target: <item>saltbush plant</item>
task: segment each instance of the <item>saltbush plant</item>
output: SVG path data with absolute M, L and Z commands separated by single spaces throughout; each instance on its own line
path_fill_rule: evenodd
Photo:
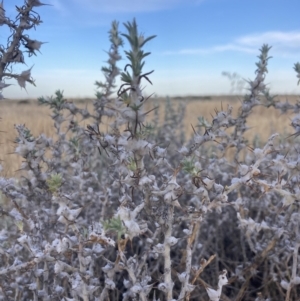
M 23 158 L 21 178 L 0 178 L 0 191 L 7 201 L 1 203 L 0 262 L 0 300 L 168 300 L 298 300 L 300 295 L 299 256 L 299 192 L 299 165 L 300 103 L 279 102 L 269 92 L 265 83 L 271 47 L 263 45 L 259 53 L 254 80 L 249 80 L 248 89 L 237 115 L 233 116 L 231 106 L 217 108 L 211 122 L 199 116 L 199 124 L 193 126 L 194 134 L 189 142 L 183 133 L 184 102 L 176 109 L 169 99 L 166 104 L 164 122 L 160 127 L 157 104 L 147 111 L 144 104 L 152 100 L 143 96 L 142 83 L 151 83 L 151 70 L 145 70 L 146 46 L 155 36 L 145 37 L 139 30 L 135 20 L 124 24 L 126 33 L 119 33 L 119 23 L 113 21 L 109 36 L 111 44 L 107 64 L 102 70 L 106 81 L 95 83 L 98 89 L 92 112 L 81 108 L 66 99 L 61 91 L 55 91 L 55 97 L 39 97 L 40 104 L 49 106 L 57 138 L 50 139 L 43 134 L 35 137 L 25 125 L 16 125 L 15 153 Z M 28 48 L 30 54 L 39 49 L 40 42 L 30 43 L 29 37 L 23 35 L 23 30 L 30 29 L 39 23 L 40 19 L 33 9 L 42 4 L 37 0 L 27 0 L 19 10 L 15 23 L 6 17 L 2 2 L 0 13 L 0 22 L 12 30 L 7 46 L 1 46 L 1 89 L 5 88 L 4 78 L 16 78 L 19 83 L 32 82 L 30 74 L 16 75 L 8 71 L 10 66 L 16 62 L 23 63 L 22 46 Z M 282 137 L 275 132 L 262 147 L 252 148 L 245 136 L 248 118 L 256 106 L 274 107 L 284 114 L 293 114 L 291 124 L 295 131 L 290 137 Z M 120 49 L 124 43 L 124 39 L 130 47 L 124 52 L 128 62 L 123 71 L 116 66 L 121 58 Z M 300 63 L 293 66 L 300 79 Z M 118 75 L 122 81 L 120 88 L 115 85 Z M 81 126 L 81 120 L 88 120 L 88 127 Z M 110 125 L 108 130 L 102 131 L 103 123 Z M 154 118 L 147 117 L 154 109 Z

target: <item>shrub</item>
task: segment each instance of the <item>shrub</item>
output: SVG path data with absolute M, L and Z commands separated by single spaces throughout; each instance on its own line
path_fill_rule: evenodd
M 39 102 L 50 107 L 57 137 L 52 140 L 43 134 L 35 138 L 25 125 L 16 125 L 17 134 L 15 152 L 24 159 L 22 166 L 23 174 L 21 178 L 0 178 L 0 190 L 9 203 L 0 207 L 2 228 L 0 236 L 0 283 L 2 300 L 205 300 L 220 300 L 219 291 L 212 291 L 208 285 L 229 283 L 223 290 L 221 300 L 297 300 L 299 293 L 298 261 L 299 257 L 299 139 L 299 103 L 281 103 L 271 96 L 265 84 L 270 47 L 263 44 L 258 59 L 255 79 L 248 82 L 249 92 L 245 96 L 237 116 L 232 116 L 232 106 L 217 109 L 211 122 L 200 117 L 192 139 L 185 143 L 182 123 L 184 112 L 184 102 L 176 110 L 168 100 L 163 126 L 159 126 L 157 108 L 145 111 L 145 103 L 151 101 L 143 96 L 140 82 L 151 81 L 151 70 L 144 71 L 144 59 L 151 53 L 145 52 L 144 47 L 154 36 L 146 37 L 138 32 L 137 24 L 135 20 L 124 24 L 127 33 L 119 34 L 118 22 L 113 22 L 109 35 L 111 45 L 107 67 L 102 68 L 106 82 L 95 82 L 98 89 L 92 113 L 65 99 L 61 91 L 56 91 L 54 97 L 40 97 Z M 282 113 L 296 113 L 291 124 L 295 131 L 293 136 L 280 138 L 280 134 L 273 134 L 262 148 L 252 148 L 244 137 L 247 128 L 247 119 L 255 106 L 275 107 Z M 117 66 L 124 37 L 131 47 L 124 53 L 129 61 L 122 72 Z M 41 2 L 32 0 L 25 3 L 21 10 L 29 12 Z M 119 74 L 123 83 L 114 98 L 115 80 Z M 14 29 L 18 28 L 0 13 L 1 21 Z M 110 122 L 109 131 L 101 131 L 102 122 Z M 89 120 L 90 124 L 87 128 L 81 127 L 81 120 Z M 155 109 L 152 123 L 147 114 Z M 294 66 L 299 78 L 300 65 Z M 8 52 L 2 48 L 2 60 Z M 20 33 L 19 41 L 24 42 Z
M 13 73 L 12 65 L 17 64 L 24 64 L 25 62 L 23 53 L 27 52 L 29 57 L 36 55 L 36 51 L 39 51 L 42 44 L 45 43 L 32 39 L 24 32 L 36 27 L 42 23 L 39 14 L 34 11 L 34 8 L 45 5 L 38 0 L 26 0 L 23 6 L 15 6 L 18 13 L 14 21 L 5 16 L 5 10 L 3 6 L 3 0 L 0 6 L 0 26 L 6 25 L 12 33 L 7 40 L 7 46 L 0 45 L 0 90 L 2 90 L 11 84 L 5 84 L 4 78 L 12 79 L 11 78 L 16 79 L 20 87 L 26 89 L 26 82 L 35 85 L 34 81 L 31 76 L 31 71 L 32 67 L 18 74 Z M 0 94 L 0 100 L 4 98 L 1 92 Z

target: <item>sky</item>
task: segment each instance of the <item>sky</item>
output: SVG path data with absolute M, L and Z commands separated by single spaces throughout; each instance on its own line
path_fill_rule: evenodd
M 238 94 L 247 93 L 247 80 L 254 79 L 257 59 L 261 46 L 266 43 L 273 47 L 270 51 L 269 72 L 265 81 L 273 94 L 300 94 L 300 88 L 297 84 L 297 77 L 293 68 L 295 63 L 300 61 L 300 25 L 299 18 L 300 0 L 43 0 L 52 6 L 35 7 L 43 23 L 34 30 L 26 32 L 30 38 L 47 43 L 43 44 L 38 55 L 25 59 L 26 65 L 13 65 L 13 73 L 19 73 L 32 67 L 32 75 L 37 87 L 27 84 L 26 89 L 21 89 L 15 80 L 5 80 L 12 85 L 2 90 L 5 98 L 34 98 L 54 95 L 56 90 L 63 90 L 65 97 L 73 98 L 94 97 L 97 90 L 94 82 L 103 80 L 101 69 L 107 59 L 107 52 L 109 48 L 108 33 L 113 20 L 118 20 L 121 33 L 126 31 L 122 23 L 136 19 L 140 31 L 146 36 L 158 35 L 146 45 L 144 49 L 152 54 L 147 57 L 143 72 L 154 71 L 150 76 L 153 85 L 142 81 L 145 95 L 154 94 L 158 96 L 176 96 Z M 4 0 L 5 15 L 14 21 L 16 14 L 15 5 L 22 5 L 24 0 Z M 230 80 L 221 72 L 238 73 L 238 79 L 245 83 L 243 90 L 232 88 Z M 0 44 L 5 46 L 9 32 L 3 25 L 0 29 Z M 118 65 L 123 68 L 127 63 L 124 51 L 129 49 L 126 42 L 121 50 L 122 59 Z

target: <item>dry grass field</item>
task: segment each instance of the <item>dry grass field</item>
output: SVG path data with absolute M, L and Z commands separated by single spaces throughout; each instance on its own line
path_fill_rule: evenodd
M 24 124 L 31 130 L 32 134 L 36 136 L 43 133 L 50 137 L 55 138 L 52 119 L 50 118 L 51 110 L 47 107 L 38 105 L 35 99 L 30 101 L 5 101 L 0 103 L 0 115 L 1 119 L 0 124 L 0 147 L 0 158 L 2 162 L 3 169 L 2 176 L 16 176 L 22 160 L 14 152 L 16 132 L 14 128 L 14 124 Z M 191 124 L 197 125 L 197 117 L 203 116 L 210 121 L 212 120 L 211 114 L 214 114 L 214 108 L 221 110 L 221 105 L 225 109 L 229 103 L 234 107 L 234 116 L 236 115 L 241 103 L 238 96 L 221 96 L 213 97 L 192 97 L 182 98 L 186 103 L 185 129 L 188 137 L 192 135 L 192 131 Z M 248 132 L 249 141 L 252 141 L 256 134 L 260 134 L 260 139 L 264 141 L 273 133 L 278 132 L 287 136 L 292 132 L 292 128 L 289 126 L 290 120 L 288 115 L 280 115 L 280 113 L 272 108 L 268 109 L 261 107 L 257 107 L 248 122 L 248 124 L 251 128 Z M 86 107 L 91 111 L 93 103 L 89 100 L 74 100 L 74 102 L 78 102 L 81 107 Z M 285 102 L 287 98 L 291 102 L 295 102 L 298 96 L 279 96 L 278 99 Z M 165 99 L 159 99 L 160 108 L 159 109 L 161 116 L 164 116 L 164 105 Z M 180 98 L 171 99 L 175 106 L 179 104 Z M 148 106 L 152 106 L 150 100 Z M 89 121 L 84 121 L 87 125 Z

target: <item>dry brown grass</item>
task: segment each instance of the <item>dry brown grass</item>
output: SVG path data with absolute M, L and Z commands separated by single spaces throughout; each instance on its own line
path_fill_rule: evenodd
M 0 104 L 1 108 L 0 117 L 2 118 L 0 123 L 1 131 L 0 140 L 1 144 L 0 157 L 4 169 L 2 173 L 5 176 L 16 176 L 22 160 L 21 158 L 14 154 L 14 149 L 15 145 L 13 142 L 16 136 L 16 132 L 14 128 L 14 124 L 25 124 L 31 130 L 32 134 L 36 136 L 43 133 L 50 137 L 55 138 L 52 119 L 50 117 L 51 111 L 46 107 L 38 105 L 36 101 L 31 101 L 28 103 L 21 103 L 17 101 L 7 101 Z M 257 107 L 254 111 L 254 113 L 248 121 L 248 125 L 252 127 L 247 133 L 250 142 L 256 134 L 259 134 L 262 141 L 264 141 L 273 133 L 278 132 L 286 135 L 293 132 L 289 126 L 290 120 L 288 115 L 282 115 L 277 111 L 273 109 L 268 109 L 261 107 Z M 209 100 L 197 99 L 193 98 L 187 99 L 186 115 L 185 122 L 185 129 L 188 136 L 192 135 L 192 131 L 191 124 L 196 125 L 198 116 L 203 116 L 211 121 L 211 114 L 214 114 L 214 108 L 220 110 L 222 105 L 225 110 L 227 104 L 231 104 L 234 108 L 234 116 L 236 115 L 240 104 L 238 97 L 220 97 L 213 97 Z M 91 101 L 80 101 L 80 106 L 84 107 L 87 103 L 88 110 L 92 108 Z M 284 102 L 287 98 L 292 102 L 296 100 L 296 96 L 278 97 Z M 160 113 L 162 117 L 164 113 L 164 98 L 160 102 Z M 175 106 L 179 103 L 179 99 L 171 99 Z

